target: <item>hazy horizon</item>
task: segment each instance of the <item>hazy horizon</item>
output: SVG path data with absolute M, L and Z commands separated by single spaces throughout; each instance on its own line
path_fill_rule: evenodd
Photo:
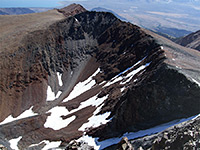
M 17 7 L 58 7 L 63 5 L 59 2 L 62 0 L 42 0 L 44 1 L 38 0 L 1 0 L 0 5 L 1 8 Z
M 182 0 L 180 3 L 180 0 L 62 0 L 45 0 L 41 1 L 37 0 L 1 0 L 0 7 L 6 8 L 11 7 L 26 7 L 31 8 L 36 7 L 45 8 L 61 8 L 70 5 L 71 3 L 75 3 L 80 4 L 88 10 L 90 10 L 97 7 L 101 7 L 106 9 L 111 10 L 120 16 L 126 19 L 132 23 L 145 28 L 153 30 L 157 30 L 161 28 L 174 28 L 182 30 L 186 30 L 190 32 L 196 31 L 200 29 L 200 16 L 199 18 L 200 10 L 200 0 Z

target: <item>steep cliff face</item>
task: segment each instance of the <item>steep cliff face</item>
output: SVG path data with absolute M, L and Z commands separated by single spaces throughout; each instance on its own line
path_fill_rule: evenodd
M 119 20 L 113 15 L 109 13 L 88 12 L 82 6 L 74 4 L 60 10 L 53 10 L 48 12 L 37 14 L 31 14 L 30 20 L 26 24 L 18 22 L 19 31 L 13 26 L 8 27 L 9 21 L 1 23 L 2 28 L 0 58 L 1 75 L 0 82 L 0 106 L 1 110 L 0 121 L 0 143 L 10 149 L 46 149 L 56 147 L 65 148 L 72 139 L 86 140 L 87 134 L 101 140 L 121 135 L 126 132 L 131 132 L 145 129 L 180 118 L 193 116 L 200 113 L 199 106 L 200 102 L 199 73 L 199 54 L 188 49 L 188 52 L 181 48 L 168 42 L 134 25 Z M 179 60 L 180 57 L 188 57 L 189 63 Z M 20 19 L 25 20 L 29 15 L 19 16 Z M 7 20 L 4 15 L 0 20 Z M 177 60 L 173 61 L 175 55 Z M 179 69 L 182 64 L 183 69 Z M 7 31 L 3 29 L 11 29 Z
M 108 138 L 110 136 L 117 136 L 126 132 L 142 130 L 153 127 L 157 125 L 172 121 L 178 118 L 183 118 L 193 116 L 199 113 L 199 88 L 196 84 L 189 81 L 181 74 L 174 70 L 167 67 L 168 66 L 163 65 L 158 70 L 154 72 L 152 76 L 148 79 L 142 83 L 137 83 L 132 87 L 119 99 L 118 104 L 119 106 L 114 109 L 114 116 L 111 122 L 109 122 L 103 130 L 97 131 L 97 137 Z M 151 73 L 145 72 L 149 75 Z M 102 136 L 102 132 L 104 133 Z

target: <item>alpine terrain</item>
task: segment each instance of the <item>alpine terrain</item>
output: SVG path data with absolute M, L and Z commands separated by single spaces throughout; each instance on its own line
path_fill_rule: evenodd
M 200 128 L 199 124 L 200 104 L 200 55 L 199 51 L 183 47 L 161 36 L 132 24 L 119 20 L 112 14 L 108 12 L 100 12 L 88 11 L 80 5 L 74 4 L 61 9 L 55 9 L 39 13 L 19 15 L 0 15 L 0 22 L 0 116 L 0 145 L 1 149 L 14 150 L 83 149 L 155 149 L 186 149 L 197 149 L 200 143 Z

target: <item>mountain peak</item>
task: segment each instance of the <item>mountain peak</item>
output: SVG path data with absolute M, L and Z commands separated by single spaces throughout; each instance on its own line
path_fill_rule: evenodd
M 70 5 L 61 9 L 58 9 L 59 12 L 63 13 L 66 17 L 76 15 L 74 14 L 78 14 L 82 12 L 85 12 L 86 10 L 84 7 L 79 4 L 76 4 L 74 3 Z

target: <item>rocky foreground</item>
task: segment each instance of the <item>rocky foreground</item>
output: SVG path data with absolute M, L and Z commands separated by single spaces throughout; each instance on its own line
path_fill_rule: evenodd
M 1 44 L 0 51 L 0 144 L 8 149 L 33 150 L 61 149 L 72 148 L 76 145 L 85 149 L 102 149 L 118 143 L 124 135 L 130 136 L 131 133 L 140 133 L 148 130 L 150 135 L 161 131 L 157 129 L 152 132 L 152 128 L 171 122 L 170 126 L 174 126 L 173 121 L 178 119 L 187 118 L 200 114 L 200 67 L 199 63 L 200 55 L 198 51 L 180 46 L 160 36 L 129 23 L 120 21 L 112 13 L 98 12 L 89 12 L 79 5 L 74 4 L 62 9 L 33 14 L 14 16 L 0 16 L 0 40 Z M 176 135 L 174 129 L 166 137 L 164 133 L 158 133 L 159 137 L 156 143 L 154 142 L 157 137 L 148 138 L 149 142 L 160 148 L 169 140 Z M 177 131 L 179 142 L 185 141 L 179 138 L 179 130 L 181 134 L 188 131 L 184 126 Z M 196 135 L 200 127 L 194 123 L 196 127 L 190 131 Z M 145 148 L 145 142 L 131 141 Z M 145 136 L 145 132 L 136 135 L 133 139 Z M 179 148 L 183 146 L 175 140 Z
M 200 117 L 197 117 L 197 118 L 171 127 L 159 133 L 129 141 L 125 138 L 122 139 L 121 142 L 114 146 L 105 149 L 107 150 L 116 149 L 120 150 L 124 150 L 129 148 L 131 150 L 159 150 L 163 149 L 170 150 L 191 150 L 195 149 L 198 150 L 200 147 Z

